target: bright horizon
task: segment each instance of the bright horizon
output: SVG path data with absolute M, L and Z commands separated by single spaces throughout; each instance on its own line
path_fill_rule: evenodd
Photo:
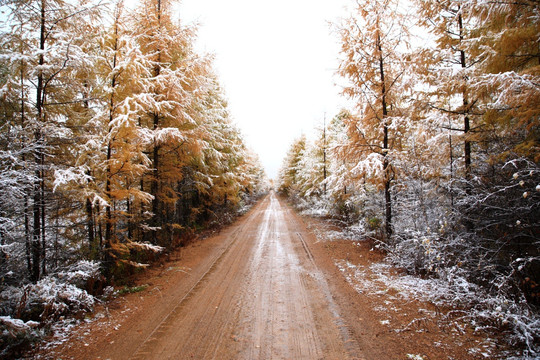
M 256 2 L 248 0 L 233 0 L 225 2 L 218 0 L 182 0 L 179 7 L 179 17 L 184 24 L 199 23 L 198 38 L 196 45 L 198 52 L 215 54 L 214 67 L 229 102 L 229 109 L 233 120 L 241 130 L 248 147 L 257 153 L 268 177 L 275 180 L 284 157 L 292 141 L 303 134 L 309 134 L 315 126 L 322 124 L 325 113 L 327 119 L 332 118 L 347 102 L 340 94 L 341 89 L 333 84 L 339 80 L 335 73 L 338 65 L 339 43 L 337 36 L 331 32 L 329 23 L 347 15 L 345 7 L 351 0 L 314 1 L 306 0 L 276 0 L 272 2 Z

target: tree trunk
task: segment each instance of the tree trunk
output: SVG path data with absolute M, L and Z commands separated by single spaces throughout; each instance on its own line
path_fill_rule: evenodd
M 45 181 L 44 177 L 45 177 L 44 171 L 45 156 L 43 152 L 41 152 L 41 163 L 42 169 L 41 174 L 41 186 L 40 184 L 41 192 L 41 251 L 41 272 L 42 276 L 46 275 L 46 239 L 45 216 Z
M 32 269 L 30 278 L 33 283 L 37 282 L 40 278 L 40 266 L 41 250 L 40 235 L 41 223 L 40 209 L 41 199 L 39 186 L 40 182 L 36 181 L 34 188 L 33 221 L 33 232 L 31 248 L 32 256 Z M 40 176 L 39 171 L 36 171 L 36 176 Z
M 392 210 L 391 189 L 390 166 L 388 157 L 389 145 L 388 136 L 389 130 L 387 120 L 388 112 L 386 98 L 387 94 L 385 80 L 385 76 L 381 40 L 379 34 L 377 37 L 377 44 L 379 56 L 379 66 L 381 85 L 382 108 L 383 118 L 383 147 L 382 151 L 383 159 L 384 186 L 385 206 L 385 231 L 387 240 L 389 240 L 392 234 Z
M 7 254 L 4 252 L 3 248 L 0 248 L 0 265 L 4 266 L 4 264 L 7 258 Z M 2 229 L 0 229 L 0 244 L 1 246 L 5 245 L 5 239 L 4 230 Z
M 326 195 L 327 191 L 327 186 L 326 182 L 327 174 L 326 147 L 326 114 L 325 114 L 323 122 L 323 182 L 323 194 Z
M 40 241 L 42 224 L 41 223 L 43 207 L 42 191 L 41 191 L 43 171 L 42 172 L 43 149 L 41 148 L 42 144 L 41 124 L 43 117 L 43 95 L 44 89 L 43 74 L 40 69 L 38 76 L 36 95 L 36 102 L 37 120 L 36 129 L 34 133 L 35 141 L 38 146 L 35 156 L 36 169 L 35 173 L 36 177 L 34 184 L 33 211 L 33 231 L 31 251 L 32 253 L 32 270 L 30 278 L 32 282 L 36 282 L 40 279 L 41 271 L 40 273 L 41 256 L 42 254 Z M 41 0 L 41 7 L 40 30 L 40 48 L 41 52 L 38 63 L 41 68 L 44 64 L 44 57 L 43 52 L 45 48 L 45 0 Z
M 87 227 L 88 237 L 88 242 L 89 250 L 92 251 L 94 250 L 95 240 L 94 227 L 93 206 L 91 201 L 89 197 L 87 197 L 86 202 Z
M 463 122 L 464 124 L 464 148 L 465 192 L 466 196 L 472 196 L 471 171 L 471 144 L 469 139 L 470 125 L 470 119 L 468 115 L 469 111 L 469 104 L 467 91 L 464 85 L 462 92 L 462 100 L 464 116 Z M 461 42 L 463 40 L 463 24 L 462 15 L 458 14 L 459 37 Z M 464 50 L 460 50 L 460 64 L 462 69 L 466 69 L 467 65 L 466 60 L 466 56 Z M 469 218 L 465 217 L 464 224 L 468 231 L 473 231 L 474 227 L 473 223 Z M 466 81 L 467 77 L 464 77 L 464 81 Z
M 108 130 L 109 140 L 107 145 L 106 160 L 106 183 L 105 192 L 108 202 L 106 209 L 105 236 L 105 250 L 104 259 L 107 277 L 108 276 L 112 267 L 113 258 L 111 253 L 112 249 L 113 235 L 112 227 L 113 225 L 112 212 L 111 210 L 114 204 L 113 197 L 111 191 L 111 183 L 112 171 L 111 167 L 112 153 L 112 125 L 114 118 L 114 109 L 115 105 L 114 92 L 116 85 L 116 73 L 111 80 L 111 86 L 112 92 L 109 101 L 109 119 Z M 116 70 L 118 43 L 118 19 L 115 23 L 115 34 L 113 62 L 112 68 Z
M 161 224 L 160 203 L 159 194 L 159 168 L 160 164 L 159 159 L 159 146 L 155 140 L 154 144 L 153 153 L 152 161 L 153 159 L 153 168 L 152 173 L 151 187 L 150 191 L 153 196 L 152 205 L 153 219 L 152 223 L 153 227 L 159 227 Z M 159 115 L 154 113 L 154 130 L 157 130 L 159 123 Z M 152 230 L 152 243 L 157 244 L 157 232 Z
M 32 243 L 31 238 L 32 238 L 30 230 L 30 220 L 29 213 L 30 209 L 29 200 L 29 195 L 27 189 L 24 199 L 24 212 L 25 212 L 24 216 L 25 238 L 25 250 L 27 266 L 28 274 L 32 275 L 32 264 L 31 249 Z
M 152 156 L 153 166 L 150 190 L 151 195 L 153 195 L 152 206 L 153 217 L 152 222 L 152 226 L 156 228 L 160 227 L 162 224 L 162 220 L 161 207 L 159 195 L 159 170 L 160 164 L 159 153 L 160 147 L 156 140 L 154 140 L 154 146 Z M 157 53 L 156 64 L 154 67 L 154 77 L 159 77 L 161 70 L 161 50 L 158 46 Z M 157 10 L 158 27 L 159 31 L 155 36 L 159 36 L 161 25 L 161 0 L 157 0 Z M 152 117 L 153 121 L 153 127 L 154 131 L 157 131 L 160 125 L 160 118 L 158 113 L 153 113 Z M 152 230 L 151 243 L 157 244 L 157 231 Z M 158 90 L 156 89 L 155 95 L 158 95 Z
M 31 246 L 30 218 L 29 215 L 30 207 L 29 203 L 30 191 L 25 185 L 24 193 L 25 191 L 24 200 L 24 217 L 25 251 L 28 274 L 32 274 Z M 26 123 L 24 82 L 25 77 L 24 66 L 24 62 L 25 61 L 21 60 L 21 67 L 20 72 L 21 84 L 21 129 L 25 130 Z M 26 156 L 23 152 L 22 159 L 26 171 Z M 27 140 L 24 134 L 23 146 L 25 146 Z M 23 52 L 22 41 L 21 43 L 21 55 Z
M 128 239 L 133 240 L 133 218 L 132 207 L 132 203 L 129 197 L 126 200 L 127 223 Z
M 470 194 L 470 188 L 469 184 L 471 173 L 471 145 L 468 136 L 469 131 L 470 133 L 470 120 L 468 114 L 468 109 L 469 103 L 467 93 L 465 89 L 464 89 L 462 94 L 463 110 L 465 112 L 464 121 L 464 151 L 465 173 L 465 178 L 467 182 L 466 188 L 467 194 Z M 463 41 L 463 22 L 461 14 L 458 15 L 459 34 L 460 40 Z M 462 69 L 467 68 L 465 52 L 462 50 L 460 50 L 460 64 Z
M 96 204 L 96 215 L 99 220 L 98 223 L 97 227 L 97 231 L 99 242 L 99 248 L 100 250 L 103 249 L 103 232 L 102 225 L 101 210 L 99 204 Z
M 454 195 L 453 190 L 454 170 L 454 166 L 453 161 L 454 163 L 453 149 L 452 138 L 451 129 L 449 132 L 449 150 L 450 170 L 450 190 L 449 188 L 450 196 L 450 200 L 451 208 L 453 211 L 454 207 Z M 449 129 L 453 128 L 452 127 L 450 122 L 449 125 Z

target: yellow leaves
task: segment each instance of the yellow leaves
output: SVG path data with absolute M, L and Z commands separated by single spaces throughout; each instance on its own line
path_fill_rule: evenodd
M 114 242 L 110 242 L 109 246 L 110 248 L 110 255 L 114 257 L 114 258 L 118 258 L 124 256 L 129 256 L 130 252 L 130 250 L 128 246 L 124 243 Z
M 185 228 L 186 227 L 179 225 L 181 224 L 174 223 L 171 225 L 172 229 L 177 230 L 184 230 Z

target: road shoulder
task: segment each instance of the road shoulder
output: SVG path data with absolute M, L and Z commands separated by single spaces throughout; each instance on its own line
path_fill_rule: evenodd
M 398 289 L 380 287 L 376 289 L 369 286 L 362 288 L 362 280 L 360 284 L 352 282 L 347 272 L 347 266 L 364 276 L 365 283 L 376 283 L 376 277 L 372 270 L 374 266 L 383 265 L 389 276 L 401 276 L 398 271 L 384 263 L 384 255 L 375 248 L 373 242 L 346 240 L 327 236 L 329 232 L 339 230 L 324 220 L 294 214 L 309 233 L 304 237 L 317 265 L 324 275 L 352 339 L 358 344 L 363 359 L 485 359 L 486 354 L 497 356 L 496 342 L 486 333 L 475 333 L 467 323 L 458 321 L 448 321 L 445 314 L 455 309 L 441 309 L 428 302 L 402 297 Z

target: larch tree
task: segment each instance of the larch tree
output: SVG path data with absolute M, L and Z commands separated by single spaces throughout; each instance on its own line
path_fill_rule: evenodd
M 201 220 L 208 217 L 212 207 L 217 202 L 223 204 L 226 194 L 221 173 L 228 171 L 224 163 L 228 157 L 224 152 L 232 140 L 226 137 L 230 134 L 227 127 L 228 115 L 224 101 L 221 96 L 217 83 L 212 79 L 204 89 L 204 94 L 196 118 L 199 133 L 198 146 L 199 151 L 195 153 L 184 153 L 182 157 L 189 160 L 182 168 L 183 175 L 178 184 L 178 203 L 183 205 L 178 206 L 179 222 L 183 226 L 190 224 L 197 224 Z
M 288 196 L 293 197 L 298 196 L 300 190 L 299 185 L 300 177 L 299 179 L 300 164 L 304 152 L 306 148 L 307 142 L 305 135 L 304 134 L 292 143 L 283 162 L 278 175 L 278 186 L 279 190 Z
M 140 98 L 147 96 L 144 92 L 149 76 L 149 57 L 141 52 L 136 43 L 137 34 L 133 34 L 129 28 L 123 2 L 119 1 L 114 7 L 111 26 L 103 36 L 101 43 L 102 49 L 99 65 L 104 77 L 105 91 L 103 99 L 103 112 L 96 119 L 105 133 L 101 144 L 103 161 L 97 163 L 96 170 L 103 184 L 95 199 L 105 199 L 105 241 L 104 245 L 106 264 L 110 267 L 117 262 L 125 262 L 135 264 L 128 259 L 124 259 L 122 254 L 129 254 L 131 248 L 136 248 L 140 245 L 135 235 L 136 227 L 133 223 L 138 217 L 134 208 L 143 206 L 153 200 L 152 196 L 138 186 L 138 182 L 149 168 L 150 160 L 144 152 L 146 144 L 139 138 L 143 130 L 139 124 L 140 110 Z
M 29 206 L 29 195 L 36 180 L 31 161 L 36 145 L 30 141 L 26 128 L 24 109 L 27 105 L 27 99 L 19 96 L 25 91 L 23 87 L 18 87 L 19 83 L 13 83 L 9 72 L 4 70 L 11 70 L 13 65 L 17 66 L 21 63 L 15 59 L 16 65 L 9 61 L 0 65 L 3 71 L 0 77 L 0 91 L 3 95 L 0 101 L 0 159 L 0 194 L 0 246 L 0 277 L 9 278 L 9 274 L 25 273 L 24 263 L 29 274 L 32 270 L 31 253 L 31 236 Z
M 199 152 L 198 131 L 201 130 L 197 121 L 197 111 L 203 91 L 197 91 L 200 87 L 204 87 L 207 81 L 208 60 L 196 54 L 193 50 L 194 29 L 180 26 L 172 18 L 172 3 L 167 0 L 145 0 L 134 12 L 133 29 L 138 33 L 137 40 L 143 54 L 150 55 L 151 67 L 144 98 L 140 97 L 143 110 L 141 117 L 141 125 L 147 129 L 146 136 L 152 172 L 148 174 L 149 192 L 153 197 L 151 210 L 152 216 L 148 230 L 149 236 L 153 243 L 158 242 L 156 230 L 161 229 L 165 222 L 167 208 L 174 205 L 177 198 L 174 190 L 177 184 L 182 178 L 182 168 L 189 160 L 188 154 L 195 154 Z
M 189 167 L 191 180 L 200 203 L 206 210 L 201 214 L 201 218 L 219 217 L 224 212 L 236 207 L 243 199 L 245 195 L 251 192 L 255 195 L 256 191 L 256 184 L 259 180 L 256 176 L 260 167 L 252 156 L 248 152 L 245 146 L 239 129 L 232 123 L 223 92 L 214 76 L 210 76 L 208 85 L 205 89 L 206 95 L 203 102 L 204 106 L 200 114 L 202 121 L 201 153 L 193 159 Z
M 511 2 L 504 1 L 489 3 L 475 2 L 470 5 L 477 26 L 472 30 L 469 50 L 473 57 L 479 59 L 478 66 L 481 76 L 476 77 L 471 85 L 472 90 L 476 92 L 481 102 L 483 117 L 483 125 L 486 129 L 481 135 L 480 141 L 500 142 L 493 133 L 497 133 L 505 138 L 506 147 L 499 150 L 502 157 L 522 156 L 536 163 L 540 162 L 540 106 L 540 91 L 537 80 L 540 75 L 540 49 L 538 45 L 538 35 L 540 31 L 540 4 L 535 1 Z
M 249 149 L 245 148 L 243 154 L 243 162 L 235 169 L 239 175 L 239 181 L 241 189 L 241 195 L 244 197 L 243 202 L 245 203 L 246 199 L 257 198 L 259 194 L 266 192 L 268 187 L 265 171 L 260 162 L 258 155 Z
M 426 85 L 433 91 L 426 91 L 427 116 L 449 131 L 450 199 L 464 228 L 463 235 L 470 239 L 472 247 L 495 258 L 503 258 L 501 239 L 507 239 L 507 243 L 534 241 L 533 229 L 538 222 L 532 220 L 538 210 L 531 202 L 531 198 L 522 194 L 535 194 L 534 187 L 535 169 L 539 159 L 538 104 L 540 94 L 537 82 L 540 62 L 537 39 L 540 28 L 538 17 L 539 8 L 537 2 L 488 2 L 447 0 L 439 2 L 417 1 L 424 27 L 430 30 L 435 45 L 423 54 L 422 66 Z M 517 189 L 514 174 L 528 174 L 527 181 L 518 176 L 524 185 Z M 517 221 L 522 224 L 519 232 L 512 231 Z M 463 148 L 458 152 L 455 148 L 456 142 Z M 433 111 L 439 112 L 438 120 Z
M 33 135 L 29 129 L 28 113 L 32 111 L 30 100 L 30 85 L 27 80 L 29 55 L 27 51 L 27 34 L 24 30 L 26 26 L 26 20 L 16 14 L 11 14 L 13 18 L 9 32 L 4 33 L 1 40 L 0 85 L 1 98 L 0 129 L 0 141 L 1 145 L 0 156 L 1 179 L 2 193 L 7 195 L 1 198 L 0 213 L 2 253 L 5 260 L 8 256 L 14 258 L 14 253 L 25 253 L 28 275 L 32 271 L 30 210 L 31 206 L 30 199 L 32 188 L 35 181 L 35 167 L 32 161 L 36 146 L 32 141 Z M 10 267 L 6 264 L 4 268 L 6 272 L 11 271 Z M 17 228 L 24 229 L 22 233 L 16 232 Z M 15 216 L 13 212 L 21 214 L 22 217 Z
M 471 79 L 471 89 L 478 98 L 479 108 L 482 114 L 480 125 L 483 129 L 478 135 L 479 148 L 485 160 L 478 172 L 470 201 L 464 203 L 464 209 L 475 225 L 475 237 L 482 244 L 486 258 L 498 267 L 499 271 L 505 275 L 504 285 L 510 289 L 521 289 L 515 296 L 523 296 L 529 304 L 536 306 L 540 304 L 534 285 L 539 282 L 538 269 L 540 265 L 539 238 L 540 218 L 540 114 L 540 49 L 537 44 L 540 31 L 540 4 L 534 1 L 504 2 L 472 2 L 469 8 L 477 26 L 472 30 L 469 50 L 473 57 L 479 59 L 477 66 L 479 74 Z M 500 277 L 499 273 L 489 272 L 483 276 L 488 279 Z
M 85 15 L 94 8 L 91 4 L 72 5 L 62 1 L 7 1 L 4 5 L 9 9 L 8 20 L 10 27 L 11 39 L 18 42 L 11 47 L 10 56 L 17 57 L 19 64 L 17 74 L 20 87 L 21 120 L 24 120 L 27 138 L 32 137 L 35 148 L 32 155 L 35 179 L 31 195 L 28 196 L 28 206 L 32 208 L 31 265 L 30 279 L 37 282 L 46 270 L 46 258 L 47 236 L 46 231 L 47 207 L 51 192 L 50 184 L 53 173 L 53 163 L 47 163 L 48 154 L 59 149 L 58 139 L 70 132 L 66 114 L 74 103 L 81 100 L 73 97 L 73 88 L 67 84 L 73 84 L 73 79 L 70 74 L 80 61 L 84 61 L 84 53 L 81 48 L 84 41 L 77 30 L 85 27 Z
M 474 13 L 475 1 L 460 1 L 448 0 L 437 2 L 417 0 L 420 25 L 429 32 L 434 45 L 423 51 L 416 58 L 426 88 L 424 96 L 425 104 L 429 109 L 424 112 L 448 133 L 448 159 L 450 178 L 449 188 L 452 205 L 456 196 L 467 197 L 471 195 L 475 164 L 475 151 L 482 135 L 486 130 L 482 123 L 482 96 L 473 86 L 482 75 L 479 65 L 483 57 L 472 49 L 478 43 L 474 31 L 481 23 Z M 466 220 L 463 225 L 472 230 L 472 223 Z M 483 156 L 477 152 L 477 157 Z M 483 161 L 478 157 L 477 162 Z
M 142 54 L 136 41 L 136 35 L 129 29 L 123 2 L 118 1 L 110 12 L 110 24 L 96 31 L 91 72 L 94 77 L 92 89 L 92 98 L 84 105 L 92 110 L 92 114 L 82 126 L 84 132 L 80 137 L 81 144 L 72 152 L 77 154 L 72 166 L 56 173 L 56 187 L 65 191 L 69 188 L 74 191 L 73 198 L 83 197 L 79 200 L 84 202 L 89 257 L 98 260 L 103 260 L 105 272 L 109 275 L 117 264 L 125 263 L 136 266 L 129 259 L 130 249 L 140 247 L 136 223 L 141 218 L 135 208 L 141 208 L 152 200 L 151 195 L 140 189 L 139 182 L 143 175 L 149 168 L 150 161 L 144 151 L 147 144 L 142 140 L 145 134 L 139 123 L 141 104 L 147 95 L 144 91 L 147 84 L 149 63 L 148 57 Z M 83 82 L 88 84 L 91 75 L 86 75 Z
M 353 170 L 357 164 L 356 159 L 356 150 L 352 143 L 353 141 L 349 135 L 348 124 L 350 120 L 351 114 L 348 110 L 341 110 L 329 123 L 327 129 L 327 149 L 328 154 L 327 159 L 328 165 L 327 192 L 330 200 L 332 199 L 334 210 L 339 217 L 349 221 L 353 220 L 352 217 L 355 208 L 362 205 L 362 201 L 363 197 L 358 196 L 362 187 L 363 180 L 359 181 L 355 176 Z
M 403 114 L 403 99 L 407 92 L 407 88 L 403 78 L 406 58 L 403 54 L 407 46 L 407 37 L 408 31 L 407 18 L 399 6 L 399 2 L 394 0 L 372 0 L 365 3 L 357 3 L 356 14 L 342 22 L 338 29 L 341 39 L 341 50 L 342 58 L 338 73 L 350 82 L 344 87 L 344 94 L 357 102 L 358 115 L 349 119 L 351 141 L 350 145 L 356 149 L 354 156 L 360 160 L 354 170 L 358 178 L 367 177 L 368 181 L 378 184 L 383 189 L 385 206 L 385 232 L 388 239 L 392 236 L 392 185 L 395 175 L 395 170 L 392 164 L 393 150 L 399 149 L 401 140 L 399 128 L 400 119 Z
M 329 164 L 327 130 L 326 123 L 317 130 L 315 141 L 307 143 L 305 148 L 301 155 L 301 159 L 298 165 L 298 169 L 297 180 L 302 196 L 307 197 L 323 197 L 326 193 L 327 187 L 326 180 L 329 175 Z

